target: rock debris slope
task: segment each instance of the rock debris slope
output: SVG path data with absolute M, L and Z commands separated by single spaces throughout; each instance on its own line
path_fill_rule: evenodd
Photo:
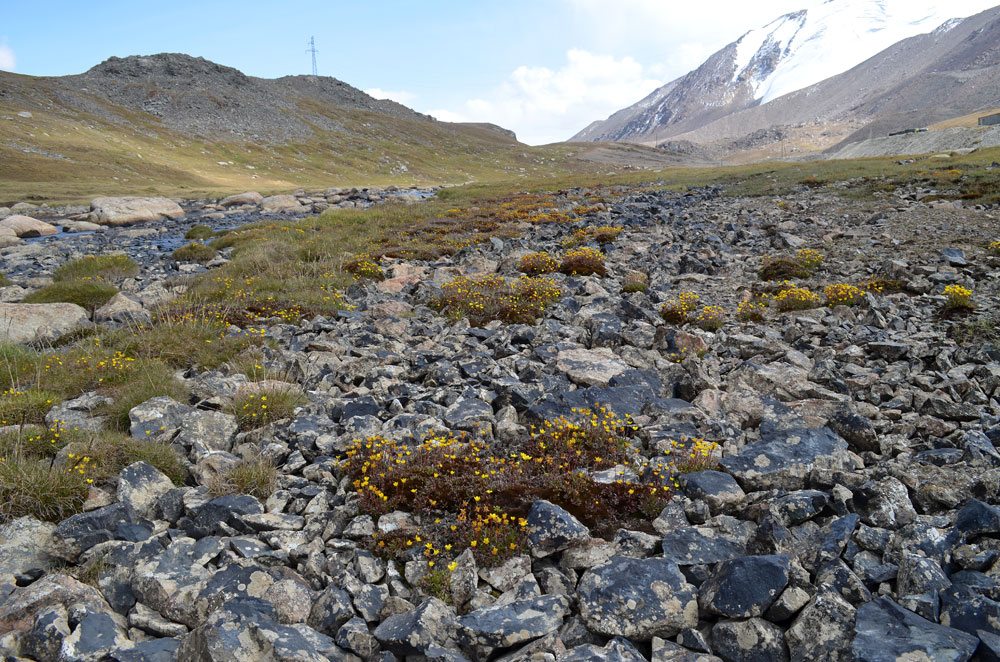
M 603 191 L 604 200 L 574 222 L 523 225 L 520 236 L 503 236 L 429 263 L 384 262 L 386 281 L 357 283 L 347 294 L 355 309 L 297 324 L 269 323 L 264 362 L 301 386 L 307 398 L 290 419 L 246 433 L 219 406 L 247 381 L 227 368 L 185 374 L 195 400 L 156 398 L 132 410 L 133 435 L 168 438 L 185 454 L 193 479 L 179 488 L 145 462 L 127 467 L 104 505 L 52 525 L 21 518 L 0 533 L 0 648 L 28 660 L 514 660 L 696 662 L 859 660 L 994 660 L 1000 653 L 1000 347 L 955 334 L 963 321 L 941 318 L 943 285 L 970 287 L 981 314 L 997 314 L 998 262 L 979 243 L 997 229 L 989 211 L 920 202 L 922 191 L 901 188 L 893 199 L 863 206 L 808 188 L 783 200 L 723 198 L 718 192 Z M 478 563 L 470 549 L 455 558 L 444 585 L 431 589 L 427 558 L 418 552 L 389 563 L 369 548 L 373 534 L 416 527 L 416 513 L 367 514 L 337 461 L 353 439 L 474 430 L 500 450 L 532 424 L 599 403 L 635 421 L 637 466 L 665 455 L 673 441 L 695 437 L 717 444 L 722 459 L 715 468 L 679 476 L 672 501 L 648 519 L 602 537 L 548 498 L 533 501 L 526 546 L 497 567 Z M 555 253 L 578 228 L 603 224 L 624 228 L 605 249 L 608 276 L 554 276 L 563 294 L 537 325 L 491 323 L 479 328 L 438 316 L 425 304 L 440 285 L 463 273 L 513 273 L 520 255 L 542 249 Z M 862 283 L 876 276 L 896 286 L 865 292 L 862 304 L 767 314 L 764 322 L 739 323 L 732 311 L 761 282 L 756 273 L 762 255 L 791 254 L 803 246 L 824 252 L 824 265 L 798 284 Z M 261 452 L 281 469 L 278 489 L 266 497 L 209 494 L 205 477 L 251 452 Z M 730 312 L 715 332 L 665 324 L 657 309 L 683 290 Z M 41 252 L 20 255 L 22 274 L 45 274 L 59 263 Z M 147 286 L 164 276 L 167 259 L 150 253 L 136 282 Z M 627 273 L 647 271 L 650 285 L 645 292 L 620 293 Z M 565 192 L 552 197 L 556 204 L 572 205 Z

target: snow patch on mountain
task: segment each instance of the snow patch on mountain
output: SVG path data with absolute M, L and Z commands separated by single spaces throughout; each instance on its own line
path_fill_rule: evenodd
M 819 82 L 857 65 L 900 40 L 920 34 L 953 28 L 960 19 L 954 19 L 956 7 L 950 3 L 942 3 L 932 0 L 826 0 L 820 6 L 787 14 L 758 29 L 747 32 L 736 42 L 733 83 L 744 82 L 752 88 L 754 98 L 762 104 L 783 95 Z M 989 8 L 996 0 L 984 0 L 979 10 Z

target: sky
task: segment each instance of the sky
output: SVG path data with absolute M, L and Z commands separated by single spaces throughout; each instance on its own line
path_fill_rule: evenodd
M 824 0 L 705 0 L 696 3 L 671 0 L 379 0 L 356 1 L 170 0 L 90 0 L 27 2 L 20 0 L 0 0 L 0 69 L 36 76 L 79 74 L 111 56 L 180 52 L 202 57 L 264 79 L 311 72 L 308 39 L 315 37 L 318 70 L 380 98 L 389 98 L 445 121 L 489 121 L 515 131 L 522 142 L 538 144 L 565 140 L 589 124 L 641 99 L 659 86 L 692 70 L 718 49 L 787 12 L 812 7 Z M 950 0 L 956 11 L 977 12 L 991 3 L 984 0 Z

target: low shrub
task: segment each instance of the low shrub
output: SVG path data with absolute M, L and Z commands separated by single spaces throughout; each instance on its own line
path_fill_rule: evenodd
M 215 232 L 207 225 L 195 225 L 185 233 L 184 238 L 190 240 L 203 240 L 211 238 L 215 236 Z
M 6 287 L 11 285 L 12 283 L 4 273 L 0 272 L 0 287 Z
M 797 260 L 803 267 L 811 273 L 818 269 L 822 264 L 824 260 L 824 255 L 816 250 L 810 249 L 800 249 L 797 254 Z
M 467 318 L 473 326 L 480 326 L 497 319 L 507 323 L 518 323 L 533 324 L 551 304 L 559 299 L 561 292 L 555 282 L 548 278 L 524 276 L 512 282 L 495 273 L 472 277 L 462 276 L 442 286 L 440 294 L 430 300 L 429 304 L 433 309 L 455 318 Z
M 610 226 L 600 226 L 591 229 L 590 234 L 594 241 L 600 244 L 607 244 L 613 242 L 624 229 L 620 227 Z
M 737 311 L 737 316 L 740 321 L 747 322 L 762 322 L 765 318 L 765 314 L 770 302 L 770 296 L 765 294 L 761 294 L 743 300 L 739 303 Z
M 864 286 L 865 290 L 874 294 L 879 294 L 905 291 L 905 284 L 901 281 L 881 276 L 875 276 L 865 281 Z
M 637 272 L 632 272 L 624 276 L 621 291 L 623 293 L 644 292 L 648 289 L 649 283 L 649 277 L 645 274 Z
M 713 305 L 707 305 L 702 307 L 695 319 L 695 323 L 702 329 L 708 331 L 718 331 L 722 326 L 725 319 L 725 311 L 721 306 Z
M 588 410 L 574 410 L 572 418 L 558 417 L 541 423 L 528 437 L 507 447 L 500 456 L 487 444 L 467 436 L 441 435 L 415 445 L 377 437 L 352 442 L 341 465 L 360 497 L 361 511 L 375 516 L 401 509 L 421 517 L 420 529 L 377 534 L 371 545 L 384 555 L 405 559 L 418 550 L 432 564 L 444 565 L 469 548 L 481 566 L 493 566 L 526 550 L 526 514 L 535 500 L 543 498 L 561 506 L 583 521 L 597 535 L 611 535 L 621 527 L 649 530 L 649 522 L 664 508 L 676 483 L 675 474 L 689 470 L 689 458 L 679 456 L 671 463 L 653 466 L 637 460 L 631 441 L 638 430 L 632 423 L 600 407 Z
M 564 256 L 559 266 L 559 272 L 569 275 L 598 275 L 603 276 L 607 273 L 603 253 L 590 247 L 583 247 L 568 251 Z
M 959 285 L 954 284 L 946 286 L 943 292 L 946 298 L 945 307 L 948 310 L 973 310 L 974 306 L 971 299 L 972 294 L 972 290 Z
M 523 256 L 519 261 L 518 266 L 518 270 L 529 276 L 537 276 L 542 274 L 555 272 L 559 270 L 560 264 L 558 259 L 546 252 L 538 252 Z
M 208 487 L 214 496 L 221 496 L 229 494 L 246 494 L 254 497 L 262 501 L 268 498 L 276 489 L 278 473 L 277 468 L 268 460 L 260 456 L 242 459 L 230 468 L 217 476 Z
M 384 274 L 378 263 L 368 257 L 359 257 L 344 264 L 344 270 L 354 276 L 355 280 L 361 280 L 366 279 L 380 281 L 384 279 Z
M 1000 257 L 1000 241 L 994 241 L 989 244 L 987 250 L 990 255 L 991 255 Z
M 57 282 L 84 280 L 94 280 L 108 283 L 115 282 L 137 275 L 140 267 L 131 258 L 124 254 L 109 254 L 97 256 L 90 255 L 70 261 L 57 269 L 53 275 L 53 280 Z
M 849 306 L 854 306 L 864 301 L 865 291 L 855 286 L 842 283 L 836 283 L 828 286 L 824 288 L 824 293 L 826 300 L 828 306 L 844 305 Z
M 298 389 L 290 386 L 270 386 L 254 389 L 247 389 L 237 393 L 230 406 L 230 412 L 236 416 L 240 429 L 245 430 L 261 428 L 275 421 L 290 417 L 295 408 L 306 403 L 306 398 Z
M 797 278 L 806 278 L 812 275 L 810 271 L 796 259 L 784 257 L 775 257 L 765 256 L 761 267 L 757 273 L 762 280 L 773 281 Z
M 681 325 L 687 321 L 688 315 L 694 308 L 699 295 L 689 292 L 683 292 L 669 299 L 661 306 L 660 315 L 666 322 L 677 325 Z
M 173 251 L 171 258 L 178 262 L 197 262 L 203 264 L 208 262 L 215 258 L 217 254 L 216 250 L 202 243 L 196 242 L 192 242 Z
M 92 312 L 106 303 L 119 291 L 115 287 L 101 282 L 77 281 L 63 281 L 54 283 L 30 294 L 23 299 L 23 303 L 74 303 Z

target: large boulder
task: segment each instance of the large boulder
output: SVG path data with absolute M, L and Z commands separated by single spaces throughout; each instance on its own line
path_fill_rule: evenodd
M 0 576 L 22 574 L 31 570 L 48 569 L 53 563 L 48 551 L 55 525 L 28 517 L 22 517 L 11 521 L 0 527 Z
M 13 215 L 0 220 L 0 228 L 5 228 L 12 231 L 17 237 L 24 238 L 40 237 L 57 234 L 59 229 L 47 223 L 27 216 L 17 215 Z
M 580 613 L 589 630 L 607 637 L 621 636 L 638 641 L 648 641 L 655 636 L 666 638 L 674 636 L 683 629 L 695 627 L 698 621 L 698 609 L 696 589 L 688 583 L 676 564 L 663 558 L 636 559 L 618 556 L 602 565 L 587 571 L 580 580 L 577 590 Z
M 831 471 L 842 471 L 854 468 L 854 463 L 845 440 L 828 428 L 815 429 L 797 428 L 774 430 L 762 435 L 762 440 L 745 445 L 737 454 L 725 457 L 719 462 L 723 468 L 734 476 L 744 490 L 751 491 L 781 488 L 789 490 L 804 489 L 809 473 L 815 469 Z
M 27 343 L 31 342 L 48 343 L 88 322 L 88 316 L 85 309 L 73 303 L 48 303 L 44 304 L 0 303 L 0 342 Z
M 91 216 L 92 220 L 102 225 L 111 226 L 118 226 L 150 221 L 179 218 L 184 216 L 184 210 L 175 202 L 166 198 L 120 197 L 100 197 L 92 200 L 91 205 L 92 211 Z
M 310 210 L 307 206 L 301 205 L 296 197 L 292 195 L 276 195 L 264 198 L 260 201 L 261 210 L 265 212 L 281 212 L 304 213 Z
M 859 662 L 894 662 L 902 659 L 921 660 L 929 662 L 965 662 L 971 658 L 979 643 L 976 637 L 956 629 L 933 623 L 902 607 L 886 597 L 880 597 L 861 606 L 856 614 L 855 636 L 852 646 L 853 659 Z
M 612 378 L 628 370 L 629 366 L 616 357 L 611 350 L 604 348 L 592 350 L 580 348 L 560 351 L 556 357 L 556 370 L 565 373 L 570 380 L 582 386 L 596 386 L 607 387 Z
M 224 207 L 227 207 L 235 205 L 245 205 L 247 204 L 260 205 L 264 198 L 261 194 L 255 191 L 246 192 L 229 196 L 221 200 L 219 204 Z

